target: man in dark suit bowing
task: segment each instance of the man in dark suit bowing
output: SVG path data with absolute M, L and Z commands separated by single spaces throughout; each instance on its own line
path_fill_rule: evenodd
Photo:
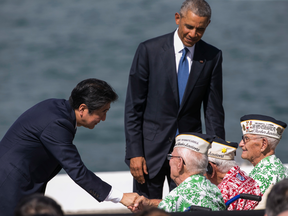
M 210 22 L 211 10 L 207 2 L 203 0 L 186 0 L 182 5 L 179 13 L 175 13 L 175 19 L 178 29 L 174 32 L 141 43 L 136 52 L 132 65 L 129 77 L 125 109 L 126 161 L 134 178 L 133 191 L 152 199 L 162 198 L 163 182 L 167 175 L 170 191 L 176 186 L 170 177 L 170 169 L 166 156 L 174 147 L 174 138 L 178 133 L 191 132 L 202 133 L 201 118 L 201 105 L 203 104 L 205 119 L 206 133 L 225 138 L 224 123 L 224 112 L 222 104 L 222 51 L 200 40 Z
M 119 202 L 127 206 L 132 204 L 138 195 L 133 193 L 123 193 L 112 187 L 86 168 L 81 159 L 78 151 L 73 143 L 74 136 L 76 132 L 76 128 L 81 126 L 92 129 L 101 121 L 105 121 L 107 112 L 110 108 L 110 104 L 115 101 L 118 97 L 114 91 L 106 82 L 96 79 L 88 79 L 81 82 L 74 88 L 68 101 L 64 99 L 49 99 L 41 102 L 26 111 L 17 119 L 4 136 L 0 143 L 0 216 L 12 216 L 17 204 L 22 198 L 32 194 L 45 192 L 46 184 L 63 168 L 72 179 L 98 201 L 106 201 Z

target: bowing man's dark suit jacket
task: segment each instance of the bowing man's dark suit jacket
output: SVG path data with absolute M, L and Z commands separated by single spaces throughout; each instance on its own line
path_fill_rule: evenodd
M 207 134 L 216 135 L 224 139 L 225 138 L 224 123 L 224 112 L 222 104 L 222 52 L 216 48 L 208 44 L 201 40 L 195 44 L 195 50 L 193 62 L 186 88 L 181 105 L 179 103 L 177 77 L 173 39 L 174 32 L 169 34 L 146 41 L 140 44 L 136 52 L 132 65 L 129 77 L 125 108 L 126 162 L 129 166 L 129 159 L 138 156 L 144 156 L 148 165 L 149 178 L 153 178 L 159 171 L 163 164 L 167 154 L 174 145 L 174 138 L 178 127 L 180 133 L 187 132 L 202 132 L 200 111 L 202 102 L 204 108 L 206 131 Z
M 19 200 L 25 196 L 35 193 L 44 193 L 47 182 L 50 180 L 63 168 L 72 179 L 98 201 L 103 201 L 107 196 L 111 190 L 111 186 L 100 179 L 93 172 L 89 171 L 83 163 L 75 146 L 72 142 L 76 131 L 76 120 L 75 113 L 68 101 L 60 99 L 49 99 L 34 106 L 21 115 L 10 128 L 0 143 L 0 216 L 11 216 Z

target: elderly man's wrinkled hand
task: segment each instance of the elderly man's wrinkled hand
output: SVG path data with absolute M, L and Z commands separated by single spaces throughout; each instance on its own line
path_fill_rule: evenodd
M 144 208 L 152 206 L 151 205 L 150 200 L 147 198 L 143 196 L 138 196 L 140 197 L 136 198 L 133 206 L 128 206 L 128 210 L 129 209 L 134 213 L 138 212 L 143 210 Z

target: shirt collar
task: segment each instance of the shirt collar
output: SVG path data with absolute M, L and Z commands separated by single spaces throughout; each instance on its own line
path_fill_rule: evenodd
M 177 54 L 181 52 L 185 47 L 184 45 L 181 40 L 178 34 L 178 27 L 174 33 L 174 46 L 175 54 Z M 188 48 L 191 54 L 192 57 L 194 55 L 195 45 L 195 44 L 191 47 L 186 47 L 187 48 Z

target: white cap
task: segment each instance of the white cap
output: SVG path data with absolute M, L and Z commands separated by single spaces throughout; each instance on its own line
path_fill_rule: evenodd
M 280 140 L 285 129 L 287 125 L 287 124 L 281 121 L 280 121 L 268 116 L 258 115 L 252 114 L 254 115 L 246 115 L 240 118 L 243 135 L 247 134 L 251 134 L 262 135 L 278 139 Z
M 230 142 L 223 140 L 219 138 L 215 138 L 212 143 L 211 146 L 211 147 L 208 151 L 208 157 L 211 157 L 226 160 L 234 160 L 234 158 L 236 154 L 237 146 L 238 148 L 238 143 L 234 142 Z
M 209 135 L 197 133 L 192 133 L 191 132 L 187 133 L 179 134 L 176 138 L 175 148 L 180 147 L 184 147 L 203 154 L 207 154 L 208 149 L 211 147 L 211 144 L 213 137 Z

